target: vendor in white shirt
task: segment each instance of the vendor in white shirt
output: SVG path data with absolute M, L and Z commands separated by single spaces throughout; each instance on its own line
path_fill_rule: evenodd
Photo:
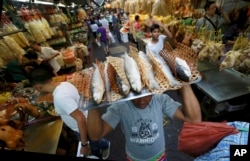
M 54 48 L 49 47 L 45 47 L 41 46 L 37 43 L 34 41 L 30 41 L 30 47 L 34 50 L 39 53 L 41 58 L 44 60 L 49 62 L 49 63 L 52 67 L 54 71 L 52 72 L 57 73 L 58 73 L 58 72 L 61 68 L 61 66 L 56 59 L 56 55 L 57 57 L 60 53 L 59 51 L 52 49 Z
M 156 22 L 150 27 L 150 31 L 152 35 L 151 40 L 147 43 L 146 48 L 146 53 L 148 54 L 150 50 L 152 53 L 153 54 L 159 56 L 160 51 L 162 50 L 164 46 L 164 42 L 166 38 L 171 39 L 172 39 L 172 35 L 168 29 L 168 28 L 161 24 L 162 23 Z M 167 35 L 165 35 L 160 32 L 160 28 L 161 26 L 164 30 L 166 34 Z

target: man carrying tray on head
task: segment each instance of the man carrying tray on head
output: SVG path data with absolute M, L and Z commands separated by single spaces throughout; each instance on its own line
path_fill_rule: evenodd
M 166 94 L 156 94 L 139 98 L 129 101 L 123 102 L 119 102 L 115 103 L 108 107 L 106 112 L 101 117 L 99 110 L 95 108 L 88 111 L 88 119 L 87 124 L 89 135 L 92 140 L 98 140 L 106 135 L 116 128 L 120 122 L 125 139 L 126 153 L 128 161 L 167 161 L 167 156 L 165 150 L 165 142 L 163 124 L 163 114 L 165 114 L 172 119 L 176 119 L 189 122 L 201 122 L 201 113 L 199 104 L 197 99 L 190 85 L 184 85 L 180 90 L 183 100 L 182 104 L 173 100 L 171 97 Z

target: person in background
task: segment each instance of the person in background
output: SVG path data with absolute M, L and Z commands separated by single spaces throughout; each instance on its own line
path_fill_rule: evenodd
M 118 31 L 118 18 L 112 10 L 111 15 L 112 23 L 113 31 L 113 35 L 116 36 Z
M 99 23 L 103 24 L 102 25 L 102 27 L 106 28 L 104 29 L 109 29 L 109 22 L 108 21 L 102 13 L 100 16 L 101 20 L 100 18 Z
M 246 7 L 242 7 L 244 8 L 236 9 L 232 10 L 229 15 L 231 21 L 228 27 L 225 31 L 222 37 L 223 43 L 226 44 L 234 44 L 235 40 L 239 35 L 239 34 L 244 32 L 248 26 L 248 17 L 247 12 L 248 14 L 248 8 Z
M 71 130 L 75 132 L 76 136 L 79 140 L 81 142 L 81 146 L 80 153 L 87 157 L 91 154 L 95 156 L 104 160 L 109 157 L 110 143 L 108 140 L 103 138 L 98 140 L 94 141 L 89 140 L 86 122 L 88 115 L 88 111 L 82 109 L 80 106 L 81 105 L 79 93 L 77 89 L 72 83 L 68 82 L 53 82 L 51 73 L 44 69 L 36 69 L 31 71 L 29 79 L 34 88 L 39 91 L 43 93 L 51 93 L 53 96 L 53 101 L 56 113 L 60 116 L 62 120 Z
M 47 62 L 49 61 L 46 61 L 41 58 L 39 58 L 37 53 L 33 50 L 28 50 L 26 54 L 24 54 L 24 57 L 28 59 L 30 62 L 26 64 L 25 64 L 24 68 L 27 74 L 28 77 L 30 73 L 30 72 L 35 69 L 42 68 L 47 69 L 45 70 L 50 71 L 53 76 L 57 76 L 57 73 L 53 70 L 52 66 Z
M 129 12 L 122 12 L 124 19 L 125 22 L 129 21 Z
M 165 113 L 169 118 L 189 122 L 201 122 L 201 111 L 199 103 L 190 85 L 184 85 L 179 91 L 182 96 L 183 103 L 182 104 L 173 100 L 168 94 L 156 94 L 139 98 L 133 100 L 114 103 L 108 107 L 105 113 L 101 116 L 98 108 L 93 108 L 88 111 L 87 125 L 90 138 L 93 140 L 97 140 L 107 135 L 120 124 L 125 138 L 125 146 L 127 158 L 127 161 L 141 160 L 154 161 L 167 161 L 167 155 L 165 151 L 165 142 L 163 124 L 163 117 Z
M 105 55 L 109 55 L 109 47 L 108 43 L 109 44 L 107 35 L 107 31 L 105 27 L 103 27 L 101 23 L 98 24 L 97 35 L 100 35 L 100 41 L 101 45 L 104 49 Z
M 109 30 L 112 31 L 113 31 L 112 17 L 111 13 L 110 15 L 109 12 L 107 12 L 106 17 L 107 20 L 109 24 Z
M 135 16 L 135 20 L 133 24 L 132 23 L 133 27 L 133 32 L 132 30 L 133 34 L 134 42 L 136 43 L 137 47 L 138 50 L 139 48 L 137 39 L 139 38 L 137 37 L 141 37 L 143 28 L 142 24 L 140 22 L 140 17 L 141 16 L 137 15 Z
M 163 27 L 165 26 L 159 22 L 155 21 L 155 25 L 154 23 L 150 28 L 150 30 L 152 37 L 148 44 L 147 42 L 146 49 L 146 53 L 153 52 L 151 53 L 157 56 L 160 56 L 160 51 L 163 49 L 165 40 L 168 39 L 172 39 L 173 37 L 171 33 L 167 27 Z M 167 35 L 161 34 L 160 29 L 160 28 L 161 26 L 164 30 L 166 34 Z
M 59 51 L 55 50 L 51 47 L 46 47 L 42 46 L 34 41 L 30 41 L 30 47 L 34 50 L 39 53 L 39 57 L 40 57 L 44 60 L 49 62 L 49 63 L 52 67 L 54 71 L 54 73 L 58 73 L 61 68 L 61 67 L 57 60 L 56 61 L 56 57 L 61 53 Z
M 206 27 L 206 30 L 210 31 L 214 31 L 216 32 L 221 28 L 223 24 L 227 24 L 231 22 L 230 21 L 228 14 L 224 12 L 222 8 L 218 8 L 215 3 L 214 1 L 207 1 L 207 2 L 204 7 L 205 13 L 205 15 L 204 16 L 197 20 L 196 25 L 196 30 L 199 31 L 202 27 Z M 223 34 L 223 31 L 222 32 Z
M 96 35 L 96 32 L 98 28 L 98 26 L 93 19 L 92 21 L 91 19 L 91 23 L 90 27 L 92 34 L 94 38 L 95 41 L 97 37 Z M 94 40 L 93 43 L 95 42 Z
M 118 16 L 117 30 L 117 35 L 116 35 L 118 39 L 119 42 L 122 42 L 120 33 L 120 29 L 123 27 L 124 21 L 123 13 L 119 13 Z

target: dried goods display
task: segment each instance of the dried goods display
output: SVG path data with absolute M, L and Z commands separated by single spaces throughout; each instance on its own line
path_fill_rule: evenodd
M 60 23 L 69 23 L 69 19 L 65 14 L 61 12 L 62 13 L 57 13 L 50 16 L 49 21 L 51 24 Z
M 11 37 L 16 41 L 18 45 L 22 48 L 29 46 L 29 42 L 27 38 L 25 37 L 24 33 L 20 32 L 16 32 L 18 33 L 12 34 L 9 36 Z M 18 31 L 19 30 L 14 24 L 10 23 L 9 24 L 5 24 L 3 27 L 3 33 L 10 33 L 14 31 Z

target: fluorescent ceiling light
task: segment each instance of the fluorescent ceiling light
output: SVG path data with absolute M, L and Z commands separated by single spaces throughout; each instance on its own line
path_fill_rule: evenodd
M 50 2 L 43 1 L 35 0 L 34 3 L 39 4 L 45 4 L 50 5 L 54 5 L 54 3 Z
M 29 0 L 13 0 L 11 1 L 23 2 L 29 2 Z

